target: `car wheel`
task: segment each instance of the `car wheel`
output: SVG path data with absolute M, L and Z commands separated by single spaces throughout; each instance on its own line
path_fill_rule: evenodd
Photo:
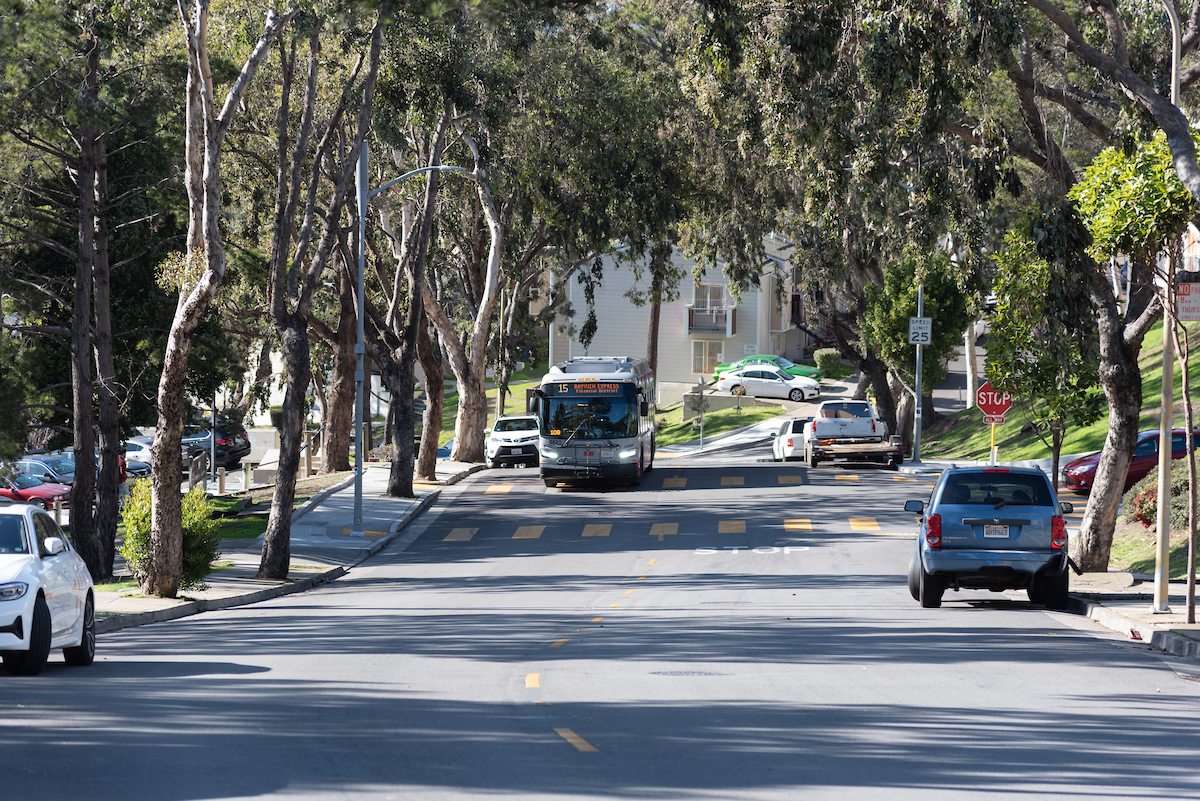
M 1038 575 L 1034 575 L 1030 580 L 1029 585 L 1026 590 L 1030 602 L 1036 604 L 1044 604 L 1044 588 L 1041 580 Z
M 805 459 L 809 467 L 815 469 L 819 463 L 814 451 L 810 447 L 806 447 L 805 455 Z
M 795 402 L 799 402 L 804 400 L 804 392 L 800 389 L 794 389 L 789 392 L 789 400 Z
M 66 663 L 73 666 L 87 666 L 92 664 L 94 660 L 96 639 L 94 601 L 90 593 L 86 600 L 84 609 L 82 638 L 79 646 L 67 647 L 62 650 Z
M 908 569 L 907 582 L 910 593 L 913 599 L 919 601 L 920 599 L 920 567 L 919 558 L 915 553 L 910 562 Z
M 730 388 L 730 394 L 738 396 L 742 396 L 746 394 L 746 389 L 741 385 L 735 385 Z
M 498 461 L 489 459 L 486 460 L 486 464 L 489 469 L 496 469 L 500 466 Z
M 1042 580 L 1040 594 L 1042 603 L 1049 609 L 1061 611 L 1066 610 L 1069 602 L 1069 573 L 1064 570 L 1059 574 L 1047 575 Z
M 919 585 L 918 590 L 920 605 L 924 608 L 937 608 L 941 605 L 944 588 L 941 580 L 925 571 L 922 566 L 918 564 L 919 575 L 918 580 Z
M 10 674 L 31 676 L 40 673 L 46 663 L 50 649 L 51 633 L 51 620 L 48 607 L 43 597 L 39 596 L 35 602 L 28 650 L 19 652 L 4 652 L 3 663 Z

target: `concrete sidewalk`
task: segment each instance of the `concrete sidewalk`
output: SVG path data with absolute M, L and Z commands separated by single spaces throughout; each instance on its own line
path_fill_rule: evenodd
M 202 612 L 247 604 L 305 590 L 332 581 L 382 548 L 392 537 L 438 498 L 442 487 L 454 483 L 484 467 L 439 460 L 437 467 L 438 483 L 414 483 L 415 499 L 386 497 L 389 466 L 368 466 L 364 471 L 362 485 L 362 534 L 354 533 L 354 477 L 318 493 L 294 512 L 290 542 L 291 566 L 286 581 L 255 579 L 261 558 L 262 538 L 221 540 L 219 562 L 227 565 L 206 577 L 206 590 L 183 590 L 177 599 L 142 597 L 138 590 L 96 593 L 97 632 L 108 632 L 142 624 L 174 619 Z

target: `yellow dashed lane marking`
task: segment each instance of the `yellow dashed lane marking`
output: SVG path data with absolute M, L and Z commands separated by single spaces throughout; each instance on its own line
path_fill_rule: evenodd
M 557 641 L 553 643 L 548 647 L 552 648 L 558 648 L 570 641 L 568 638 L 564 638 Z
M 646 576 L 642 576 L 637 579 L 640 581 L 645 580 L 646 578 Z
M 718 525 L 718 533 L 723 534 L 742 534 L 746 533 L 746 524 L 744 520 L 721 520 Z
M 587 524 L 584 528 L 582 537 L 604 537 L 611 535 L 612 524 Z
M 650 560 L 649 565 L 653 566 L 654 565 L 655 565 L 657 560 L 658 559 L 654 558 Z
M 744 477 L 738 476 L 729 476 L 721 478 L 721 486 L 744 486 L 745 482 Z
M 610 608 L 620 607 L 618 606 L 621 604 L 617 603 L 612 603 L 611 605 L 610 603 Z
M 835 476 L 836 481 L 859 482 L 859 476 L 855 474 L 851 474 L 847 475 L 839 475 Z
M 915 482 L 919 480 L 913 477 L 903 476 L 894 476 L 893 480 L 897 482 Z
M 478 532 L 478 528 L 454 528 L 444 539 L 444 541 L 468 541 L 472 539 L 474 535 Z
M 633 589 L 628 589 L 630 590 L 626 590 L 623 594 L 627 596 L 632 594 L 636 591 Z
M 605 618 L 601 617 L 594 617 L 591 622 L 594 623 L 599 623 Z
M 546 526 L 522 526 L 517 529 L 515 534 L 513 535 L 513 539 L 535 539 L 540 537 Z
M 780 485 L 799 485 L 804 484 L 802 476 L 796 475 L 787 475 L 783 476 L 779 476 L 778 481 Z
M 495 484 L 490 486 L 485 490 L 485 494 L 502 493 L 508 493 L 513 488 L 514 484 L 508 483 L 501 484 Z
M 536 673 L 527 674 L 525 684 L 526 688 L 540 688 L 540 674 Z
M 879 527 L 875 518 L 871 517 L 864 517 L 862 518 L 850 518 L 849 520 L 852 530 L 857 531 L 878 531 Z
M 664 541 L 665 536 L 678 534 L 678 523 L 656 523 L 651 526 L 650 536 L 657 536 L 660 541 Z
M 680 477 L 672 477 L 664 480 L 663 485 L 663 489 L 670 489 L 677 488 L 681 489 L 686 487 L 687 479 Z
M 554 730 L 557 734 L 575 747 L 579 752 L 598 752 L 598 749 L 568 728 L 555 728 Z
M 784 525 L 785 531 L 813 531 L 812 524 L 810 519 L 789 519 L 784 521 Z

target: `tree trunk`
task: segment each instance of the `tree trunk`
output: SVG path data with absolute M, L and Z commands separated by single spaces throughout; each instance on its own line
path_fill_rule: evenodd
M 356 355 L 355 350 L 357 317 L 354 280 L 344 263 L 336 276 L 339 289 L 339 321 L 334 344 L 333 366 L 329 397 L 329 414 L 324 427 L 325 437 L 322 446 L 322 473 L 350 470 L 349 449 L 354 420 Z
M 649 321 L 647 337 L 647 359 L 652 373 L 657 375 L 657 367 L 658 345 L 661 315 L 661 302 L 650 300 Z
M 427 325 L 423 325 L 421 330 L 418 345 L 417 355 L 425 376 L 425 410 L 423 414 L 422 427 L 423 431 L 415 470 L 416 478 L 423 481 L 436 481 L 436 470 L 437 448 L 443 422 L 444 408 L 444 369 L 440 349 L 434 345 Z
M 256 578 L 281 580 L 287 577 L 290 564 L 290 527 L 295 495 L 295 485 L 299 470 L 300 452 L 306 415 L 306 399 L 311 373 L 311 367 L 306 315 L 292 313 L 278 329 L 285 371 L 288 377 L 281 417 L 279 460 L 270 515 L 265 533 L 261 559 Z
M 239 421 L 244 421 L 248 416 L 254 400 L 254 390 L 258 387 L 265 385 L 271 377 L 271 362 L 270 357 L 272 340 L 267 336 L 261 344 L 256 364 L 255 375 L 253 381 L 249 387 L 242 387 L 233 404 L 236 409 Z
M 96 181 L 95 188 L 97 209 L 93 279 L 95 334 L 96 383 L 99 430 L 98 498 L 96 519 L 97 535 L 103 550 L 102 572 L 98 576 L 93 573 L 93 580 L 111 580 L 115 558 L 115 543 L 119 513 L 120 470 L 117 458 L 124 452 L 121 445 L 116 373 L 114 363 L 111 318 L 107 172 L 107 159 L 104 140 L 96 141 Z

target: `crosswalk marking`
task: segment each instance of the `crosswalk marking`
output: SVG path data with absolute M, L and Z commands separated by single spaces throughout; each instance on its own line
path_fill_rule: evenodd
M 746 533 L 746 524 L 744 520 L 721 520 L 718 525 L 718 533 L 723 534 L 742 534 Z
M 485 494 L 508 493 L 513 488 L 514 484 L 510 483 L 502 483 L 500 484 L 495 484 L 491 485 L 485 490 Z
M 555 728 L 554 730 L 557 734 L 576 748 L 579 752 L 598 752 L 598 749 L 568 728 Z
M 745 482 L 744 477 L 738 476 L 727 476 L 721 478 L 721 486 L 744 486 Z
M 519 526 L 512 539 L 535 539 L 540 537 L 546 526 Z
M 788 519 L 784 521 L 785 531 L 812 531 L 813 529 L 812 524 L 810 519 Z
M 803 477 L 798 475 L 786 475 L 777 477 L 780 485 L 799 485 L 803 484 Z
M 686 487 L 687 482 L 686 478 L 675 476 L 677 477 L 670 477 L 664 480 L 663 485 L 663 489 L 672 489 L 677 488 L 681 489 Z
M 582 534 L 583 537 L 605 537 L 610 536 L 612 528 L 612 524 L 586 524 Z
M 660 542 L 664 540 L 665 536 L 678 534 L 678 523 L 656 523 L 651 526 L 650 536 L 657 536 Z
M 852 531 L 878 531 L 879 527 L 875 518 L 871 517 L 865 517 L 857 518 L 853 517 L 849 519 Z
M 444 539 L 444 541 L 468 541 L 472 539 L 474 535 L 478 532 L 478 528 L 454 528 Z
M 558 648 L 570 641 L 565 638 L 557 641 L 553 643 L 548 647 L 552 648 Z

